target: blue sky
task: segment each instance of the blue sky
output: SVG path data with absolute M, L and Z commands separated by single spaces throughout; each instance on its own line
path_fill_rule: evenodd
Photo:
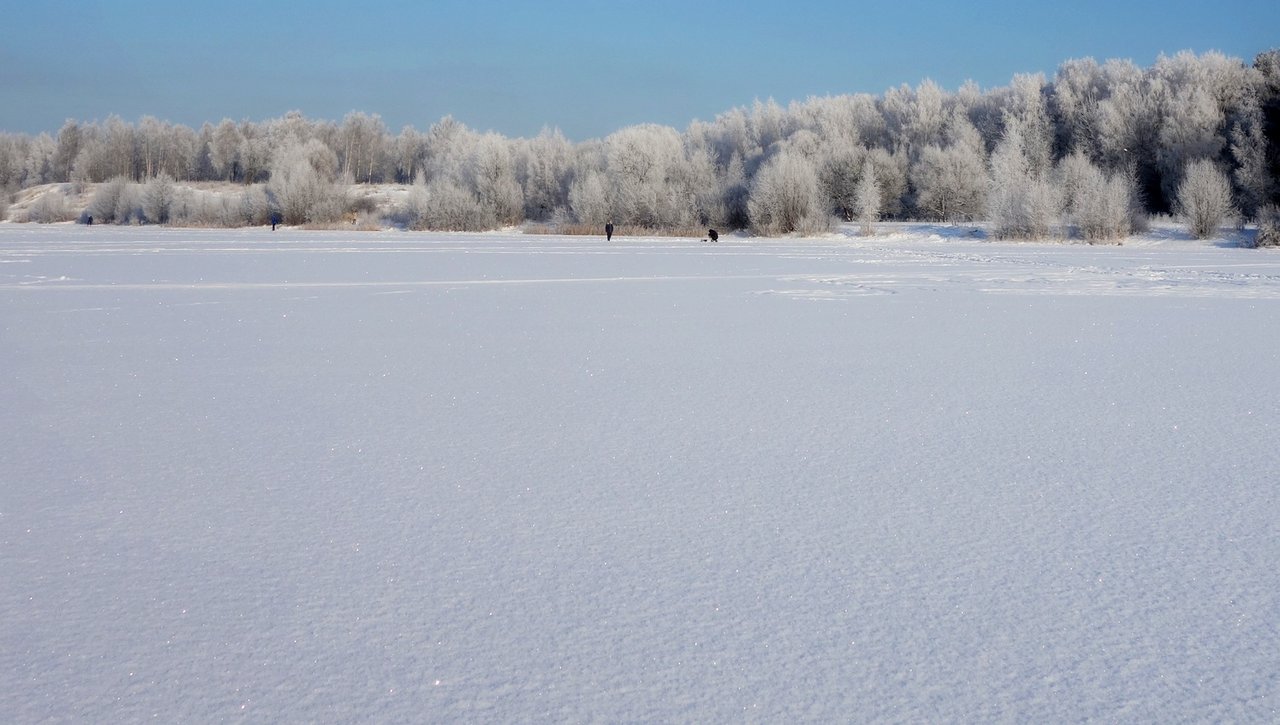
M 0 131 L 55 132 L 68 117 L 90 122 L 115 114 L 133 122 L 145 114 L 195 127 L 224 118 L 262 120 L 298 109 L 311 118 L 338 120 L 352 110 L 380 114 L 393 132 L 408 124 L 424 130 L 448 113 L 476 130 L 493 130 L 512 137 L 535 135 L 544 126 L 558 127 L 572 140 L 600 137 L 631 124 L 655 122 L 683 129 L 694 119 L 710 120 L 733 107 L 772 97 L 781 103 L 827 94 L 873 92 L 930 78 L 951 91 L 970 78 L 984 88 L 1005 85 L 1016 72 L 1052 72 L 1066 58 L 1130 58 L 1145 68 L 1161 53 L 1217 50 L 1251 62 L 1256 53 L 1280 45 L 1280 2 L 1265 0 L 1066 1 L 824 2 L 815 0 L 651 1 L 540 0 L 527 2 L 472 0 L 341 2 L 329 0 L 183 2 L 148 0 L 0 0 Z

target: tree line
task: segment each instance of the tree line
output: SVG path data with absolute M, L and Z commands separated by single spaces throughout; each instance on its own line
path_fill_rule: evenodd
M 277 213 L 288 223 L 325 223 L 359 211 L 358 185 L 412 185 L 396 220 L 410 228 L 480 230 L 527 222 L 617 224 L 654 229 L 716 226 L 772 235 L 828 229 L 833 219 L 989 221 L 997 236 L 1035 238 L 1065 227 L 1087 239 L 1122 239 L 1150 214 L 1177 213 L 1190 219 L 1207 205 L 1243 220 L 1269 218 L 1280 196 L 1280 49 L 1259 53 L 1251 64 L 1216 52 L 1163 56 L 1147 69 L 1127 60 L 1076 59 L 1062 63 L 1050 80 L 1042 74 L 1015 75 L 1009 85 L 983 91 L 970 81 L 952 93 L 927 80 L 871 94 L 816 97 L 783 106 L 769 99 L 690 124 L 683 132 L 655 123 L 626 127 L 603 138 L 572 143 L 554 128 L 524 139 L 477 131 L 448 116 L 421 132 L 410 125 L 393 134 L 379 116 L 353 111 L 340 122 L 310 120 L 296 112 L 261 122 L 224 120 L 195 129 L 145 116 L 134 125 L 114 116 L 103 122 L 68 121 L 54 134 L 0 133 L 0 188 L 9 191 L 47 183 L 100 184 L 92 205 L 102 221 L 256 224 Z M 221 181 L 245 185 L 238 199 L 177 191 L 176 182 Z

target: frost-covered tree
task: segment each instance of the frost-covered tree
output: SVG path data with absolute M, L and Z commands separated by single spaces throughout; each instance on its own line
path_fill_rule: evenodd
M 901 218 L 906 206 L 904 201 L 908 193 L 908 167 L 909 161 L 905 153 L 892 153 L 882 148 L 875 148 L 868 151 L 865 159 L 873 165 L 881 197 L 879 210 L 882 218 Z
M 242 181 L 247 184 L 255 183 L 268 173 L 275 151 L 270 138 L 264 133 L 251 127 L 242 127 L 242 136 L 237 156 Z
M 915 203 L 917 214 L 927 218 L 945 221 L 967 221 L 980 218 L 984 214 L 987 185 L 987 173 L 984 146 L 977 130 L 960 109 L 956 109 L 950 120 L 945 135 L 948 144 L 944 149 L 934 145 L 925 146 L 911 170 L 911 181 L 916 193 Z
M 745 166 L 740 155 L 734 154 L 720 179 L 721 192 L 724 202 L 724 226 L 733 229 L 740 229 L 748 227 L 750 223 L 749 202 L 750 187 L 745 172 Z
M 86 213 L 94 219 L 95 223 L 108 223 L 125 224 L 131 221 L 141 221 L 141 206 L 138 202 L 135 186 L 125 176 L 118 176 L 108 181 L 98 184 L 87 206 Z
M 541 221 L 550 218 L 557 210 L 567 206 L 570 174 L 571 144 L 557 129 L 544 128 L 538 136 L 522 144 L 516 156 L 517 177 L 523 187 L 524 218 Z
M 368 115 L 360 112 L 351 112 L 344 119 L 338 134 L 341 147 L 340 160 L 342 173 L 350 176 L 358 182 L 371 183 L 378 179 L 386 152 L 387 130 L 379 114 Z
M 22 178 L 22 186 L 32 186 L 51 182 L 55 180 L 53 162 L 56 151 L 56 143 L 51 136 L 46 133 L 42 133 L 29 140 L 23 161 Z
M 812 233 L 829 229 L 830 217 L 820 194 L 817 174 L 810 161 L 799 155 L 784 152 L 773 157 L 758 172 L 753 182 L 748 203 L 751 225 L 755 232 L 767 236 L 773 236 L 795 232 Z
M 390 143 L 390 164 L 394 181 L 398 183 L 411 183 L 424 168 L 425 153 L 425 143 L 424 136 L 411 126 L 405 125 L 401 131 Z
M 764 102 L 756 100 L 748 117 L 748 128 L 752 145 L 767 152 L 770 147 L 774 144 L 787 138 L 794 129 L 788 113 L 772 97 Z
M 269 197 L 262 185 L 253 185 L 244 189 L 239 198 L 239 217 L 243 223 L 252 226 L 262 226 L 270 223 L 272 211 Z
M 229 119 L 224 118 L 213 131 L 210 142 L 209 153 L 210 162 L 215 172 L 228 181 L 234 181 L 238 175 L 240 154 L 245 140 L 236 124 Z
M 870 236 L 874 234 L 874 224 L 879 218 L 880 192 L 875 173 L 875 168 L 871 161 L 867 160 L 864 164 L 857 188 L 856 197 L 857 212 L 860 225 L 860 231 L 863 236 Z
M 651 124 L 626 128 L 611 135 L 605 140 L 607 164 L 606 171 L 613 217 L 615 222 L 653 228 L 686 226 L 693 222 L 693 203 L 679 179 L 683 172 L 684 156 L 683 145 L 678 133 L 669 127 Z
M 341 218 L 346 206 L 345 192 L 334 183 L 337 167 L 337 158 L 332 149 L 315 139 L 302 143 L 294 143 L 280 150 L 272 164 L 268 191 L 275 199 L 284 222 L 291 225 L 334 222 Z
M 1199 239 L 1211 238 L 1226 220 L 1237 213 L 1232 202 L 1230 183 L 1225 173 L 1213 162 L 1207 159 L 1199 159 L 1188 164 L 1177 191 L 1177 209 L 1193 236 Z
M 523 192 L 516 180 L 514 166 L 507 140 L 496 133 L 488 133 L 476 138 L 471 146 L 465 169 L 465 177 L 479 202 L 486 209 L 486 213 L 502 225 L 514 225 L 522 219 L 524 205 Z
M 570 187 L 569 196 L 570 209 L 575 219 L 583 224 L 602 224 L 613 219 L 610 210 L 612 206 L 609 200 L 606 181 L 602 173 L 594 170 L 589 170 L 577 176 Z
M 60 191 L 48 191 L 37 198 L 27 209 L 27 221 L 34 223 L 57 223 L 75 220 L 76 215 L 67 196 Z M 7 199 L 0 194 L 0 221 L 5 215 L 3 208 L 7 203 Z
M 483 231 L 495 228 L 498 224 L 491 212 L 469 190 L 454 182 L 441 177 L 429 182 L 417 181 L 411 190 L 407 205 L 406 214 L 410 228 L 417 230 L 460 231 Z
M 1253 247 L 1280 247 L 1280 207 L 1273 205 L 1267 205 L 1258 211 L 1258 221 L 1257 232 L 1253 242 Z
M 1040 168 L 1040 143 L 1035 128 L 1030 136 L 1024 132 L 1022 125 L 1016 118 L 1007 119 L 1004 137 L 991 157 L 991 182 L 988 198 L 988 214 L 993 233 L 997 238 L 1040 239 L 1048 236 L 1059 213 L 1059 199 L 1046 171 Z
M 1074 223 L 1081 237 L 1090 242 L 1106 242 L 1122 240 L 1132 232 L 1132 209 L 1134 205 L 1134 193 L 1131 176 L 1123 172 L 1106 173 L 1091 162 L 1084 153 L 1077 151 L 1060 162 L 1057 171 L 1058 184 L 1063 211 Z
M 9 189 L 15 189 L 20 186 L 22 177 L 22 159 L 25 155 L 25 147 L 28 142 L 25 138 L 15 134 L 0 132 L 0 193 L 7 194 Z
M 83 134 L 81 125 L 73 120 L 67 120 L 58 132 L 56 139 L 57 146 L 53 160 L 53 174 L 56 181 L 67 182 L 71 180 L 73 166 L 78 155 Z
M 173 178 L 166 173 L 162 172 L 145 184 L 142 194 L 142 211 L 147 222 L 158 224 L 169 224 L 177 192 Z
M 423 167 L 426 182 L 438 179 L 449 180 L 459 184 L 463 182 L 464 168 L 471 147 L 474 142 L 475 134 L 463 124 L 449 115 L 430 127 L 423 140 L 424 163 Z
M 1170 98 L 1159 134 L 1159 150 L 1157 157 L 1165 196 L 1171 196 L 1180 183 L 1182 170 L 1192 161 L 1204 159 L 1218 159 L 1225 147 L 1223 114 L 1207 88 L 1196 86 L 1178 89 Z
M 942 146 L 942 135 L 948 119 L 946 95 L 938 85 L 931 80 L 926 79 L 914 91 L 906 85 L 886 91 L 882 104 L 889 134 L 910 156 L 931 145 Z
M 1241 213 L 1247 218 L 1254 218 L 1260 208 L 1269 203 L 1277 188 L 1276 180 L 1269 172 L 1265 117 L 1255 95 L 1251 95 L 1237 110 L 1235 122 L 1230 129 L 1230 150 L 1235 166 L 1232 176 L 1236 197 L 1239 201 Z
M 829 209 L 838 217 L 846 221 L 851 221 L 856 217 L 858 206 L 857 199 L 858 181 L 867 153 L 863 147 L 848 143 L 839 143 L 830 148 L 822 156 L 818 166 L 819 182 L 822 195 Z
M 1048 101 L 1050 114 L 1055 130 L 1055 155 L 1064 155 L 1074 149 L 1096 157 L 1099 153 L 1097 146 L 1099 104 L 1110 92 L 1102 67 L 1092 58 L 1066 60 L 1059 66 L 1052 84 Z

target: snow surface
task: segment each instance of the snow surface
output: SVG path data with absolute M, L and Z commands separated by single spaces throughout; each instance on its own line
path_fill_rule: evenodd
M 0 226 L 0 706 L 6 722 L 395 721 L 1272 721 L 1280 720 L 1280 253 L 1153 237 L 1119 247 L 988 243 L 930 227 L 900 228 L 872 239 L 754 240 L 587 239 L 543 236 L 6 226 Z

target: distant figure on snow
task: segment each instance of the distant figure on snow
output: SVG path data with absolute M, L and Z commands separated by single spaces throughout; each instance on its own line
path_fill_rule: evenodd
M 714 229 L 708 229 L 708 235 L 711 242 L 718 242 L 718 232 Z
M 271 223 L 272 231 L 275 231 L 277 226 L 281 221 L 281 215 L 278 213 L 272 213 L 270 219 Z
M 605 226 L 606 240 L 611 242 L 611 238 L 614 231 L 614 226 L 611 220 Z

